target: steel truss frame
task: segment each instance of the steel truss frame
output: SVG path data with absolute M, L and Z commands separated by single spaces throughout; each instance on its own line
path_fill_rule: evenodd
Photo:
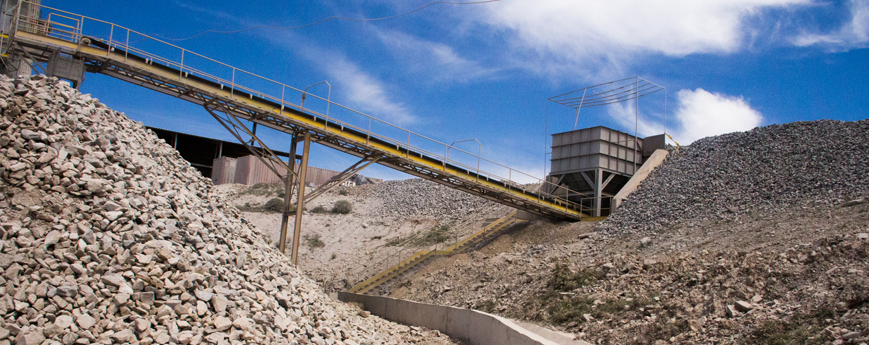
M 230 112 L 220 110 L 221 106 L 213 107 L 209 103 L 204 106 L 205 110 L 222 125 L 244 146 L 268 168 L 285 183 L 289 177 L 287 174 L 297 175 L 289 165 L 278 158 L 278 156 L 263 142 L 237 117 Z M 250 141 L 243 140 L 240 130 L 252 138 Z M 251 145 L 257 142 L 260 146 L 258 150 L 255 145 Z M 286 174 L 282 173 L 283 170 Z
M 578 220 L 577 215 L 571 212 L 548 207 L 541 203 L 509 193 L 509 191 L 520 191 L 527 195 L 528 190 L 505 182 L 501 182 L 506 191 L 501 191 L 487 187 L 483 182 L 492 183 L 481 179 L 477 181 L 462 178 L 418 164 L 404 156 L 382 151 L 367 143 L 359 143 L 328 132 L 322 128 L 307 126 L 281 114 L 292 112 L 303 115 L 309 115 L 290 108 L 281 109 L 280 113 L 239 102 L 210 93 L 185 84 L 182 78 L 166 78 L 154 73 L 127 65 L 122 61 L 114 60 L 102 55 L 93 55 L 80 50 L 66 52 L 83 60 L 88 72 L 100 73 L 191 102 L 228 115 L 224 120 L 237 119 L 227 123 L 237 123 L 236 120 L 245 120 L 296 136 L 310 133 L 311 141 L 361 158 L 380 157 L 376 163 L 416 176 L 423 178 L 497 202 L 548 218 Z M 21 40 L 15 49 L 40 52 L 59 48 L 37 41 L 33 42 Z M 43 53 L 34 57 L 46 62 Z
M 372 164 L 377 162 L 382 157 L 365 157 L 340 173 L 330 178 L 330 180 L 313 190 L 305 199 L 305 203 L 309 203 L 319 196 L 334 188 Z M 361 163 L 365 163 L 364 165 L 360 166 Z

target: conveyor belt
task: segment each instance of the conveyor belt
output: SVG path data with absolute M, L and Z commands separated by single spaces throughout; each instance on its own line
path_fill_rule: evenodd
M 68 37 L 62 35 L 52 35 L 50 22 L 43 26 L 43 34 L 18 30 L 15 34 L 9 53 L 30 57 L 44 63 L 58 51 L 74 58 L 83 60 L 88 72 L 100 73 L 201 105 L 211 110 L 228 114 L 291 134 L 310 132 L 314 142 L 360 157 L 382 157 L 377 163 L 397 170 L 467 192 L 522 210 L 549 218 L 575 221 L 587 216 L 579 204 L 524 188 L 515 183 L 506 181 L 486 173 L 465 167 L 433 154 L 419 150 L 400 141 L 360 129 L 268 95 L 208 75 L 190 66 L 183 65 L 139 49 L 133 45 L 74 33 Z M 128 30 L 113 23 L 112 30 Z M 61 10 L 67 16 L 78 16 Z M 89 18 L 80 16 L 82 21 Z

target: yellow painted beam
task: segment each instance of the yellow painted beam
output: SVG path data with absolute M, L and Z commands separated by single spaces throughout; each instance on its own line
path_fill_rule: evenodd
M 600 217 L 584 217 L 580 220 L 583 221 L 601 221 L 607 218 L 607 216 L 602 216 Z
M 96 57 L 103 57 L 139 70 L 146 71 L 158 77 L 170 80 L 175 80 L 188 86 L 209 93 L 214 96 L 226 99 L 268 112 L 286 117 L 309 128 L 313 128 L 354 142 L 358 145 L 363 145 L 377 149 L 393 156 L 403 157 L 418 165 L 466 180 L 481 184 L 490 190 L 509 194 L 517 198 L 563 213 L 574 215 L 576 219 L 582 219 L 582 212 L 570 209 L 555 202 L 551 202 L 536 198 L 511 188 L 507 188 L 499 184 L 482 179 L 455 169 L 445 168 L 426 159 L 404 153 L 392 146 L 369 141 L 366 136 L 362 136 L 326 126 L 304 116 L 291 112 L 286 112 L 267 103 L 233 94 L 230 90 L 217 88 L 209 84 L 199 82 L 155 67 L 140 61 L 125 58 L 123 53 L 112 52 L 89 46 L 82 46 L 72 42 L 22 31 L 17 31 L 17 38 L 63 47 Z

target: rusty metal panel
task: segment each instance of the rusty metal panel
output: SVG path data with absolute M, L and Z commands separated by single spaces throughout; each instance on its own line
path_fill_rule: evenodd
M 306 184 L 310 183 L 316 186 L 322 185 L 327 182 L 334 176 L 340 173 L 340 172 L 319 168 L 313 167 L 309 167 L 306 176 Z
M 281 178 L 275 174 L 255 156 L 249 155 L 237 159 L 234 183 L 249 185 L 253 185 L 259 183 L 282 183 Z
M 255 158 L 252 156 L 245 156 L 237 158 L 236 166 L 236 170 L 234 178 L 234 183 L 241 184 L 249 185 L 250 165 L 250 160 Z
M 229 157 L 221 157 L 213 160 L 212 176 L 211 177 L 214 185 L 219 185 L 229 183 L 234 183 L 237 163 L 237 159 Z
M 212 179 L 215 185 L 230 183 L 235 183 L 249 185 L 260 183 L 278 184 L 283 183 L 282 179 L 285 175 L 279 177 L 255 156 L 249 155 L 239 158 L 221 157 L 214 160 L 214 166 L 212 175 Z M 317 186 L 324 184 L 329 181 L 332 177 L 340 173 L 332 170 L 313 167 L 309 166 L 306 173 L 305 183 Z M 383 179 L 367 178 L 376 183 L 381 183 Z M 296 169 L 297 174 L 299 166 L 297 164 Z

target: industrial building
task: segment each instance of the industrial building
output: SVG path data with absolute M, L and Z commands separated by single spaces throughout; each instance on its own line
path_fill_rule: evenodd
M 581 204 L 596 217 L 609 215 L 612 206 L 612 199 L 651 155 L 658 149 L 665 149 L 665 134 L 642 138 L 638 138 L 630 134 L 601 126 L 552 134 L 551 172 L 546 177 L 550 187 L 547 192 Z
M 215 185 L 230 183 L 250 185 L 261 183 L 277 184 L 282 182 L 286 175 L 278 176 L 256 157 L 250 151 L 244 144 L 188 134 L 155 127 L 147 127 L 160 138 L 178 151 L 180 155 L 205 176 L 210 176 Z M 305 184 L 311 186 L 320 186 L 341 172 L 314 167 L 309 167 L 306 175 Z M 383 180 L 358 175 L 344 182 L 344 186 L 372 183 L 379 183 Z M 283 159 L 289 159 L 289 152 L 273 151 L 275 155 Z M 301 159 L 301 155 L 297 155 L 295 159 Z

